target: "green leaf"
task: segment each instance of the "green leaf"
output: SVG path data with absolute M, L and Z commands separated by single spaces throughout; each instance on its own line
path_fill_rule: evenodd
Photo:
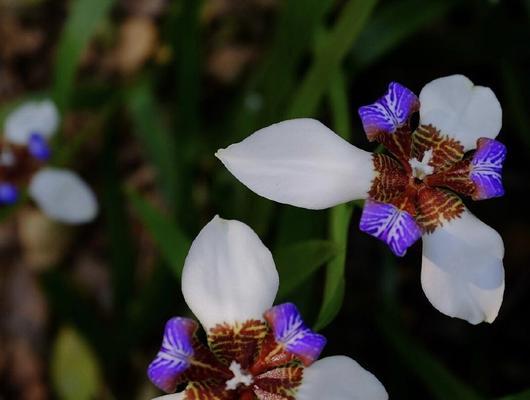
M 52 350 L 51 363 L 51 374 L 54 388 L 59 398 L 65 400 L 86 400 L 97 398 L 102 388 L 102 382 L 98 362 L 92 350 L 82 337 L 73 329 L 69 327 L 63 327 L 59 332 Z
M 329 87 L 335 72 L 339 67 L 345 55 L 349 51 L 367 22 L 372 12 L 377 0 L 349 0 L 342 10 L 335 25 L 322 44 L 318 46 L 318 50 L 315 55 L 315 59 L 296 93 L 291 107 L 288 113 L 289 118 L 309 116 L 314 114 L 323 95 Z
M 326 270 L 326 278 L 323 299 L 315 327 L 318 330 L 322 329 L 332 321 L 336 316 L 341 308 L 344 296 L 345 284 L 344 272 L 348 240 L 348 232 L 349 222 L 351 218 L 352 208 L 348 205 L 340 205 L 330 209 L 329 220 L 329 234 L 330 240 L 338 246 L 338 252 L 336 257 L 328 263 Z M 350 118 L 347 94 L 347 84 L 343 73 L 338 69 L 334 75 L 329 91 L 329 96 L 333 117 L 333 124 L 335 129 L 343 138 L 347 140 L 351 137 Z
M 530 388 L 519 393 L 513 394 L 512 395 L 504 396 L 498 399 L 499 400 L 529 400 L 530 398 Z
M 336 257 L 329 262 L 326 268 L 326 274 L 323 298 L 321 307 L 314 328 L 319 331 L 329 324 L 337 315 L 342 305 L 344 294 L 345 284 L 344 271 L 346 258 L 348 231 L 349 222 L 351 218 L 352 207 L 348 205 L 340 205 L 333 208 L 330 212 L 330 238 L 338 249 Z
M 177 162 L 175 158 L 175 153 L 176 146 L 174 138 L 171 132 L 163 122 L 164 117 L 160 111 L 160 107 L 153 95 L 153 91 L 151 83 L 148 79 L 142 79 L 135 85 L 130 90 L 126 96 L 128 109 L 130 113 L 134 127 L 133 132 L 145 150 L 147 158 L 156 166 L 160 185 L 163 193 L 170 207 L 172 208 L 176 204 L 178 179 L 177 170 Z
M 272 47 L 264 65 L 260 82 L 263 88 L 264 119 L 259 122 L 263 125 L 276 121 L 284 112 L 286 103 L 295 85 L 302 57 L 311 49 L 315 34 L 321 25 L 327 12 L 334 2 L 330 0 L 290 0 L 285 2 L 278 20 L 278 25 Z M 305 12 L 300 12 L 301 8 Z
M 290 293 L 297 288 L 323 265 L 336 255 L 337 250 L 332 242 L 323 240 L 309 240 L 280 248 L 275 254 L 275 258 L 280 277 L 280 287 L 278 295 L 278 299 L 284 299 Z
M 434 20 L 441 18 L 457 3 L 452 0 L 433 0 L 429 1 L 429 5 L 425 7 L 425 0 L 403 0 L 386 4 L 380 7 L 361 34 L 358 39 L 354 48 L 354 55 L 356 63 L 359 67 L 365 67 L 371 64 L 419 30 L 433 23 Z
M 377 320 L 380 330 L 388 343 L 398 355 L 400 359 L 410 371 L 417 375 L 425 384 L 434 398 L 442 400 L 479 400 L 484 398 L 455 376 L 442 364 L 405 332 L 395 318 L 393 314 L 387 313 L 382 313 L 377 318 Z
M 55 63 L 53 96 L 60 110 L 64 110 L 68 103 L 73 90 L 75 75 L 81 56 L 87 46 L 90 39 L 95 32 L 98 25 L 105 17 L 113 4 L 113 0 L 75 0 L 70 3 L 69 14 L 60 38 L 57 51 Z
M 134 209 L 147 229 L 150 233 L 155 241 L 162 255 L 170 267 L 176 277 L 180 279 L 185 258 L 188 252 L 191 242 L 167 216 L 162 213 L 134 192 L 129 191 L 129 198 Z

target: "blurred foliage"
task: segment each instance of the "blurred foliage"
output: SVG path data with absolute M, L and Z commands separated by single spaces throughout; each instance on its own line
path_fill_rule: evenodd
M 74 399 L 91 399 L 97 397 L 101 389 L 101 383 L 100 370 L 95 356 L 92 351 L 80 336 L 72 328 L 62 328 L 57 335 L 51 359 L 51 372 L 55 390 L 59 398 L 67 400 Z
M 157 349 L 165 322 L 170 316 L 190 314 L 180 294 L 179 276 L 191 241 L 212 215 L 238 219 L 252 226 L 275 255 L 281 279 L 279 299 L 296 302 L 308 320 L 329 338 L 328 354 L 349 354 L 383 381 L 392 398 L 482 399 L 529 399 L 530 323 L 524 318 L 529 300 L 530 220 L 524 211 L 530 173 L 525 162 L 530 150 L 528 106 L 530 55 L 530 7 L 526 1 L 448 0 L 171 0 L 75 0 L 69 1 L 36 1 L 4 14 L 35 25 L 45 33 L 42 52 L 5 61 L 0 67 L 0 118 L 23 99 L 50 95 L 57 101 L 65 118 L 53 163 L 74 165 L 96 188 L 103 211 L 97 222 L 78 231 L 78 242 L 59 266 L 38 276 L 51 311 L 52 327 L 72 326 L 43 334 L 55 344 L 50 358 L 52 389 L 61 398 L 142 398 L 153 395 L 144 370 Z M 243 138 L 265 125 L 295 116 L 318 117 L 347 140 L 369 149 L 356 116 L 356 107 L 377 97 L 391 80 L 399 81 L 418 92 L 427 81 L 450 73 L 464 73 L 474 81 L 493 88 L 501 100 L 505 115 L 502 139 L 511 151 L 506 167 L 507 197 L 473 207 L 477 214 L 500 232 L 506 241 L 507 291 L 499 319 L 491 326 L 471 326 L 438 314 L 421 292 L 419 272 L 421 253 L 418 245 L 403 259 L 390 261 L 388 249 L 358 232 L 359 204 L 352 203 L 317 212 L 279 205 L 253 194 L 228 173 L 213 156 L 216 150 Z M 76 278 L 77 264 L 86 251 L 97 260 L 107 280 L 93 288 Z M 143 34 L 155 37 L 137 63 L 124 68 L 115 54 L 125 54 Z M 133 19 L 142 20 L 131 40 L 124 26 Z M 17 208 L 2 209 L 0 217 L 6 224 L 16 216 Z

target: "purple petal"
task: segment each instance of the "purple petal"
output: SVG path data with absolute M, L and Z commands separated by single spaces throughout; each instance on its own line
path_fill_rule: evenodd
M 195 321 L 186 318 L 174 317 L 168 321 L 165 328 L 162 346 L 156 357 L 151 363 L 148 368 L 148 374 L 149 378 L 157 387 L 166 392 L 171 392 L 175 391 L 180 375 L 186 371 L 190 365 L 190 359 L 194 354 L 192 343 L 194 334 L 198 327 Z
M 475 185 L 475 192 L 472 199 L 479 200 L 502 196 L 504 192 L 502 181 L 502 169 L 504 161 L 506 157 L 507 150 L 505 145 L 493 139 L 485 138 L 480 138 L 477 143 L 477 149 L 472 159 L 470 177 Z
M 18 200 L 19 194 L 18 190 L 13 184 L 7 183 L 3 182 L 5 183 L 0 183 L 0 205 L 10 205 L 14 204 Z
M 305 325 L 298 310 L 294 304 L 290 303 L 286 303 L 272 307 L 264 313 L 264 317 L 272 328 L 274 335 L 276 341 L 284 345 L 285 349 L 297 357 L 307 366 L 317 359 L 326 343 L 325 337 L 315 333 Z
M 360 107 L 358 111 L 362 121 L 365 132 L 370 140 L 374 140 L 376 136 L 382 133 L 394 133 L 400 127 L 407 123 L 411 115 L 419 109 L 419 101 L 416 95 L 410 90 L 396 82 L 390 83 L 387 91 L 384 96 L 379 99 L 374 103 L 370 105 Z
M 51 156 L 51 150 L 45 138 L 41 134 L 37 133 L 32 133 L 28 141 L 28 150 L 31 155 L 35 158 L 41 161 L 47 161 Z
M 421 237 L 421 232 L 420 228 L 411 215 L 407 212 L 399 209 L 393 205 L 375 201 L 369 199 L 366 200 L 360 222 L 360 230 L 373 236 L 385 242 L 396 256 L 401 256 L 405 255 L 407 249 Z

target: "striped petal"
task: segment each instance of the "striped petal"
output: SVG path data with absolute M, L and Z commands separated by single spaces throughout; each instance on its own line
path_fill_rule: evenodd
M 471 162 L 471 168 L 470 177 L 475 185 L 475 191 L 472 196 L 474 200 L 479 200 L 502 196 L 504 192 L 502 181 L 502 169 L 504 161 L 506 157 L 507 150 L 505 145 L 493 139 L 483 138 L 479 138 L 476 151 Z
M 364 207 L 360 222 L 360 230 L 373 236 L 385 242 L 396 256 L 404 256 L 407 249 L 421 237 L 421 231 L 414 219 L 408 212 L 399 209 L 393 205 L 372 200 L 365 200 Z
M 315 333 L 305 325 L 298 310 L 294 304 L 290 303 L 286 303 L 272 307 L 264 314 L 265 318 L 273 330 L 275 340 L 283 345 L 286 350 L 297 357 L 307 366 L 314 362 L 319 356 L 326 343 L 325 337 Z
M 396 82 L 389 83 L 388 91 L 373 104 L 360 107 L 358 111 L 362 121 L 364 129 L 369 140 L 375 140 L 378 135 L 388 133 L 392 134 L 408 122 L 411 115 L 419 109 L 419 101 L 416 95 L 410 90 Z
M 175 317 L 169 320 L 166 325 L 163 338 L 163 342 L 160 350 L 155 358 L 148 368 L 148 374 L 149 378 L 157 387 L 166 392 L 171 392 L 175 391 L 179 378 L 190 366 L 190 360 L 194 353 L 193 348 L 193 337 L 198 327 L 197 323 L 191 319 Z

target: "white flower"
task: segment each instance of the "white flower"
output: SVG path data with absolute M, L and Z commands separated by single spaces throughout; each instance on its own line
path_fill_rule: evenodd
M 474 324 L 484 321 L 491 322 L 496 318 L 502 302 L 504 288 L 503 241 L 497 233 L 474 217 L 455 193 L 464 194 L 477 200 L 500 196 L 504 193 L 501 174 L 507 148 L 495 139 L 501 127 L 502 111 L 498 100 L 489 88 L 474 86 L 470 80 L 460 74 L 433 80 L 424 87 L 418 99 L 411 91 L 397 83 L 391 83 L 386 94 L 374 103 L 358 109 L 369 140 L 380 141 L 394 155 L 371 154 L 352 146 L 319 122 L 311 119 L 299 119 L 281 122 L 258 131 L 241 142 L 218 151 L 216 155 L 234 176 L 253 191 L 271 200 L 311 209 L 320 209 L 357 199 L 366 199 L 360 226 L 361 230 L 384 241 L 396 255 L 402 256 L 414 242 L 423 237 L 422 285 L 427 297 L 436 308 L 447 315 L 464 319 Z M 415 131 L 411 126 L 411 115 L 419 111 L 420 125 Z M 467 157 L 464 152 L 475 149 L 474 155 Z
M 59 124 L 59 113 L 52 100 L 43 100 L 24 103 L 12 112 L 5 120 L 4 139 L 0 144 L 0 176 L 9 176 L 11 180 L 0 182 L 0 205 L 7 205 L 15 203 L 20 195 L 17 186 L 20 182 L 29 183 L 29 195 L 47 216 L 56 221 L 68 224 L 79 224 L 89 222 L 97 216 L 98 206 L 96 198 L 89 186 L 73 171 L 45 166 L 51 155 L 51 149 L 48 142 L 56 132 Z
M 343 356 L 328 357 L 315 362 L 326 340 L 306 327 L 293 303 L 272 306 L 278 287 L 278 275 L 270 252 L 248 226 L 238 221 L 229 221 L 216 217 L 205 226 L 194 241 L 185 262 L 182 277 L 182 290 L 187 304 L 201 323 L 207 333 L 209 348 L 201 344 L 195 336 L 198 325 L 191 319 L 175 317 L 167 323 L 161 350 L 149 367 L 148 376 L 157 386 L 167 392 L 174 392 L 179 384 L 185 384 L 184 391 L 162 398 L 176 400 L 199 398 L 251 398 L 254 394 L 260 398 L 274 398 L 278 395 L 289 396 L 297 400 L 320 400 L 324 398 L 339 400 L 361 399 L 370 400 L 387 399 L 388 395 L 379 381 L 350 358 Z
M 12 143 L 22 145 L 26 145 L 31 135 L 35 133 L 39 134 L 46 139 L 50 139 L 55 134 L 58 127 L 60 118 L 59 113 L 54 103 L 50 100 L 43 100 L 41 101 L 30 101 L 23 104 L 10 113 L 6 119 L 5 124 L 5 139 Z

